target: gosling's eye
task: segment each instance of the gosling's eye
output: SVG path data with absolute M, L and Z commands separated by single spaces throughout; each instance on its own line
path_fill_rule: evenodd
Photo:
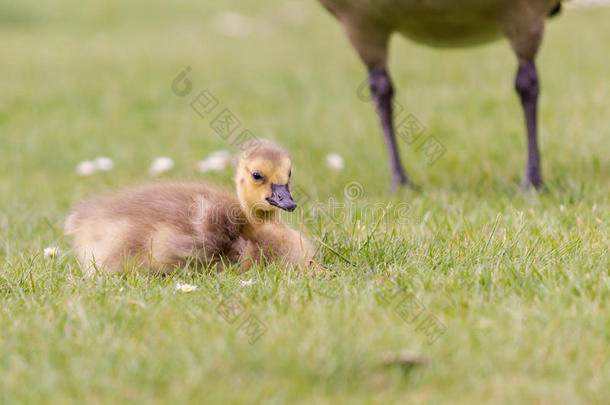
M 252 176 L 255 181 L 259 181 L 263 180 L 263 175 L 256 171 L 252 173 Z

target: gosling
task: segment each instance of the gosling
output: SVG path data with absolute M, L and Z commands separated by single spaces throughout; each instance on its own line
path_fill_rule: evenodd
M 115 195 L 96 198 L 78 204 L 66 220 L 65 233 L 73 236 L 78 258 L 87 274 L 92 275 L 99 270 L 111 273 L 119 273 L 132 269 L 162 274 L 168 274 L 190 263 L 221 272 L 226 266 L 236 266 L 239 272 L 245 272 L 255 265 L 276 261 L 285 267 L 305 267 L 310 264 L 314 253 L 311 243 L 302 233 L 291 228 L 281 221 L 279 209 L 293 212 L 297 206 L 292 197 L 290 189 L 291 171 L 291 159 L 285 149 L 270 142 L 262 141 L 245 149 L 239 156 L 235 178 L 237 197 L 231 193 L 211 185 L 199 183 L 168 183 L 143 186 L 121 192 Z

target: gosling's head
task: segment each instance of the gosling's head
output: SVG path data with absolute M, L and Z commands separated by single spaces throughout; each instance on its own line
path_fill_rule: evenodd
M 241 153 L 238 161 L 235 179 L 238 197 L 243 208 L 254 216 L 259 216 L 274 212 L 278 208 L 288 211 L 293 211 L 297 206 L 292 197 L 290 190 L 291 168 L 292 164 L 288 153 L 284 148 L 267 141 L 258 141 Z

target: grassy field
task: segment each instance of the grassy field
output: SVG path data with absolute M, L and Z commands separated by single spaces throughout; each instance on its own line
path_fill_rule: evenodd
M 373 108 L 356 95 L 365 73 L 339 27 L 316 2 L 230 1 L 214 3 L 201 1 L 42 1 L 34 3 L 6 0 L 0 3 L 0 336 L 0 403 L 492 403 L 607 403 L 610 394 L 609 121 L 610 9 L 571 9 L 549 23 L 539 62 L 542 84 L 540 139 L 547 193 L 523 193 L 518 186 L 526 155 L 522 115 L 513 87 L 516 62 L 506 42 L 469 50 L 432 50 L 395 37 L 391 64 L 400 104 L 446 147 L 446 153 L 431 166 L 414 146 L 400 144 L 408 173 L 420 189 L 391 194 L 383 140 Z M 137 275 L 84 279 L 61 227 L 70 206 L 83 198 L 148 180 L 147 167 L 155 156 L 171 156 L 176 168 L 160 178 L 213 180 L 231 187 L 231 171 L 197 173 L 195 163 L 216 149 L 236 150 L 188 106 L 194 94 L 206 88 L 256 136 L 276 140 L 293 152 L 294 180 L 308 204 L 290 218 L 293 224 L 302 221 L 319 248 L 317 259 L 329 274 L 282 272 L 273 266 L 242 274 L 205 275 L 186 269 L 167 279 Z M 74 170 L 79 161 L 107 155 L 116 161 L 112 172 L 79 177 Z M 386 355 L 408 350 L 426 363 L 411 368 L 386 364 Z M 173 93 L 172 81 L 188 65 L 193 94 L 184 98 Z M 344 156 L 345 170 L 330 173 L 323 160 L 330 151 Z M 57 245 L 64 252 L 54 258 L 44 257 L 43 248 Z M 186 294 L 175 289 L 178 281 L 197 285 L 197 290 Z M 238 320 L 222 311 L 230 301 L 238 303 Z M 313 208 L 345 204 L 333 212 Z M 371 206 L 390 205 L 385 215 Z M 228 11 L 251 18 L 244 21 Z

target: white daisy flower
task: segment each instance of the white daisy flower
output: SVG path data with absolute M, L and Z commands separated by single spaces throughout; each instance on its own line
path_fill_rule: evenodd
M 114 165 L 114 163 L 112 159 L 108 157 L 97 157 L 93 162 L 95 170 L 100 171 L 109 171 L 113 169 Z
M 77 165 L 76 170 L 77 174 L 81 176 L 85 176 L 90 175 L 94 173 L 96 169 L 94 162 L 85 160 L 87 161 L 82 161 Z
M 345 165 L 344 159 L 338 154 L 336 153 L 331 153 L 326 156 L 326 163 L 328 167 L 334 170 L 340 171 L 340 170 L 344 169 Z
M 58 256 L 61 252 L 61 251 L 58 247 L 54 246 L 50 246 L 52 247 L 47 247 L 45 248 L 43 253 L 45 258 L 51 257 L 52 258 Z
M 149 167 L 149 172 L 151 175 L 155 175 L 171 170 L 174 166 L 174 162 L 172 158 L 166 157 L 158 157 L 154 159 Z
M 197 165 L 197 169 L 201 172 L 215 171 L 219 171 L 223 170 L 231 164 L 232 156 L 228 151 L 223 150 L 219 150 L 212 153 L 205 159 L 198 162 Z
M 251 286 L 253 283 L 253 279 L 251 278 L 247 280 L 240 280 L 240 283 L 242 287 Z
M 178 283 L 176 287 L 176 290 L 178 290 L 182 292 L 190 292 L 194 291 L 198 289 L 198 286 L 192 285 L 185 283 Z

